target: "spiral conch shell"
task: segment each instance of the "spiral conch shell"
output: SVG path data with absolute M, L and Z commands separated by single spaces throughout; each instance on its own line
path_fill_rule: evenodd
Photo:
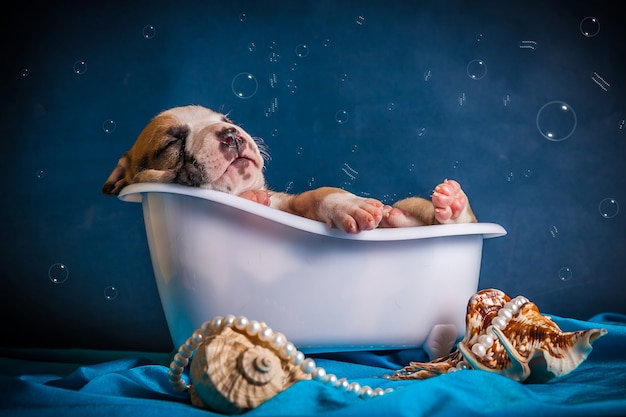
M 462 369 L 477 369 L 498 373 L 520 382 L 531 378 L 535 382 L 544 382 L 550 379 L 568 374 L 579 366 L 588 356 L 592 349 L 591 343 L 608 332 L 604 329 L 593 329 L 570 332 L 564 332 L 548 317 L 541 314 L 535 304 L 522 297 L 512 299 L 500 290 L 488 289 L 474 294 L 468 303 L 466 321 L 466 331 L 464 339 L 458 343 L 457 349 L 448 355 L 429 362 L 412 362 L 392 375 L 390 379 L 422 379 Z

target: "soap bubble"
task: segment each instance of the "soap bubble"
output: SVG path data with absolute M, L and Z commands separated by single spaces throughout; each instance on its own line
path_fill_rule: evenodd
M 154 26 L 150 25 L 145 25 L 142 30 L 142 34 L 145 39 L 150 39 L 154 38 L 156 34 L 156 30 Z
M 323 40 L 323 46 L 326 47 L 330 46 L 331 44 L 331 40 L 327 38 Z
M 432 79 L 432 71 L 430 70 L 426 70 L 424 74 L 424 81 L 428 82 L 429 81 Z
M 298 58 L 303 58 L 309 55 L 309 49 L 307 45 L 305 44 L 299 44 L 295 49 L 296 56 L 300 57 Z
M 110 300 L 114 300 L 118 295 L 118 291 L 116 287 L 112 286 L 107 286 L 104 290 L 104 295 L 105 299 Z
M 30 72 L 28 68 L 24 68 L 20 71 L 20 75 L 23 77 L 29 77 L 27 76 L 31 73 Z
M 619 205 L 616 199 L 610 198 L 604 198 L 599 204 L 599 211 L 602 217 L 607 219 L 615 217 L 619 212 Z
M 55 263 L 49 267 L 48 272 L 48 276 L 52 283 L 59 284 L 63 283 L 68 280 L 69 274 L 69 270 L 64 264 L 60 263 Z
M 242 99 L 247 99 L 255 95 L 257 91 L 258 87 L 258 82 L 255 76 L 247 72 L 243 72 L 236 75 L 233 79 L 231 84 L 233 93 L 238 97 Z
M 624 130 L 626 126 L 626 119 L 623 119 L 618 122 L 618 127 L 620 130 Z
M 577 119 L 576 114 L 572 108 L 566 103 L 561 101 L 552 101 L 543 105 L 538 112 L 536 119 L 537 128 L 542 135 L 547 139 L 551 141 L 561 141 L 570 137 L 576 129 L 577 123 Z
M 390 102 L 389 104 L 388 102 L 387 108 L 389 111 L 393 111 L 394 110 L 396 105 L 395 104 L 394 102 Z
M 45 176 L 45 172 L 42 170 L 37 170 L 35 174 L 36 178 L 41 179 L 43 179 Z
M 343 124 L 347 122 L 349 117 L 349 115 L 347 111 L 345 110 L 338 110 L 335 115 L 335 119 L 339 124 Z
M 474 59 L 468 63 L 466 70 L 469 77 L 474 80 L 478 80 L 483 78 L 487 72 L 487 67 L 484 61 L 479 59 Z
M 600 23 L 595 17 L 589 16 L 581 20 L 579 27 L 582 34 L 587 37 L 594 37 L 599 33 L 600 29 Z
M 85 61 L 79 60 L 74 63 L 73 68 L 75 74 L 82 75 L 86 73 L 87 69 L 87 65 Z
M 569 281 L 572 277 L 572 272 L 571 268 L 567 267 L 561 267 L 558 272 L 558 276 L 561 281 Z
M 480 42 L 484 39 L 484 35 L 480 33 L 479 32 L 476 36 L 476 42 Z
M 280 54 L 279 54 L 275 52 L 270 52 L 270 53 L 268 56 L 269 61 L 275 63 L 279 62 L 280 60 Z
M 362 16 L 357 16 L 355 19 L 356 24 L 360 26 L 361 26 L 365 23 L 366 19 Z
M 107 133 L 112 133 L 115 131 L 116 127 L 116 122 L 110 119 L 108 119 L 104 121 L 102 125 L 102 129 Z
M 241 13 L 239 16 L 240 23 L 241 22 L 245 22 L 247 19 L 247 15 L 245 13 Z
M 251 53 L 256 51 L 256 44 L 253 42 L 249 42 L 247 46 L 248 51 L 251 52 Z
M 549 228 L 549 235 L 553 238 L 557 239 L 559 235 L 559 231 L 557 227 L 558 226 L 553 225 Z

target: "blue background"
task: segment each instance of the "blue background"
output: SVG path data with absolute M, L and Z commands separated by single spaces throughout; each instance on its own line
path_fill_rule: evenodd
M 140 206 L 101 195 L 99 190 L 121 154 L 127 150 L 150 118 L 169 107 L 194 103 L 221 110 L 268 144 L 272 157 L 266 175 L 271 188 L 298 192 L 319 185 L 333 185 L 390 202 L 408 195 L 425 195 L 445 177 L 461 181 L 480 220 L 502 224 L 509 235 L 485 242 L 480 288 L 498 287 L 512 296 L 522 294 L 538 304 L 542 312 L 582 319 L 604 311 L 626 313 L 625 253 L 626 167 L 626 52 L 623 14 L 617 12 L 619 2 L 389 1 L 381 2 L 285 1 L 65 2 L 61 5 L 29 3 L 3 15 L 2 122 L 1 184 L 3 192 L 0 263 L 2 267 L 2 346 L 103 348 L 164 351 L 172 348 L 153 277 Z M 256 84 L 238 78 L 242 72 L 252 74 Z M 547 140 L 549 130 L 561 141 Z

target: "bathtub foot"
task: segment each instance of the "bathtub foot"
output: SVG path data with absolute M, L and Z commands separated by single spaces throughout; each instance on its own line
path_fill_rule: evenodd
M 432 360 L 446 356 L 450 353 L 457 339 L 458 330 L 454 324 L 438 324 L 433 326 L 423 346 L 423 348 L 428 355 L 430 360 Z

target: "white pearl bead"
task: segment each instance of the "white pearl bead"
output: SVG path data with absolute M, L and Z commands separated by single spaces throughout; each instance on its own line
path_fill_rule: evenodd
M 469 365 L 465 362 L 464 361 L 460 361 L 456 366 L 457 369 L 460 370 L 464 370 L 469 369 Z
M 295 365 L 299 365 L 303 362 L 305 358 L 303 353 L 297 350 L 291 359 L 291 362 Z
M 249 320 L 244 316 L 238 316 L 235 321 L 234 323 L 234 327 L 239 330 L 242 331 L 246 329 L 249 323 Z
M 504 319 L 508 321 L 512 319 L 513 316 L 513 312 L 509 309 L 505 307 L 502 307 L 498 312 L 498 316 L 503 317 Z
M 485 331 L 486 334 L 489 335 L 496 337 L 496 335 L 493 329 L 493 326 L 491 325 L 487 327 Z
M 363 386 L 359 392 L 359 396 L 365 398 L 371 398 L 374 394 L 374 393 L 372 388 L 368 386 Z
M 480 343 L 477 343 L 473 345 L 471 349 L 473 353 L 480 357 L 481 357 L 485 356 L 486 352 L 486 350 L 485 346 Z
M 279 332 L 275 332 L 271 338 L 271 343 L 272 347 L 276 350 L 280 349 L 287 341 L 286 337 L 281 333 Z
M 235 322 L 236 318 L 234 315 L 230 314 L 226 316 L 225 316 L 222 323 L 224 327 L 232 327 L 234 322 Z
M 352 392 L 357 393 L 360 391 L 361 387 L 361 385 L 357 382 L 352 382 L 351 384 L 350 382 L 346 390 L 348 392 Z
M 503 330 L 506 328 L 507 322 L 505 319 L 500 316 L 497 316 L 492 319 L 491 324 L 495 327 L 501 330 Z
M 515 314 L 516 313 L 519 311 L 519 308 L 513 299 L 504 305 L 504 307 L 510 310 L 511 310 L 511 312 Z
M 282 348 L 279 353 L 282 359 L 288 359 L 292 357 L 296 352 L 296 349 L 294 344 L 290 342 L 286 342 L 282 347 Z
M 336 384 L 338 379 L 337 379 L 336 375 L 332 374 L 327 374 L 324 379 L 323 382 L 333 385 L 335 385 Z
M 377 396 L 385 395 L 384 394 L 384 392 L 382 388 L 378 387 L 374 389 L 373 394 Z
M 246 332 L 248 335 L 253 336 L 257 335 L 259 331 L 260 331 L 262 326 L 259 322 L 255 320 L 250 320 L 246 328 Z
M 347 389 L 349 384 L 346 378 L 342 378 L 338 380 L 337 381 L 335 385 L 338 388 L 346 390 Z
M 326 372 L 324 368 L 318 367 L 312 371 L 311 376 L 314 380 L 321 381 L 323 381 L 326 375 Z
M 261 340 L 266 342 L 270 340 L 273 334 L 273 330 L 269 327 L 263 327 L 260 331 L 258 336 L 260 340 Z
M 222 325 L 222 317 L 216 316 L 218 317 L 214 317 L 210 322 L 208 326 L 211 332 L 212 333 L 216 333 L 221 329 Z
M 201 330 L 196 330 L 192 335 L 191 339 L 193 344 L 196 348 L 201 344 L 204 338 L 204 336 Z
M 306 374 L 310 374 L 316 367 L 314 360 L 310 358 L 306 358 L 300 365 L 301 370 Z
M 488 348 L 492 346 L 495 340 L 494 337 L 489 334 L 484 334 L 480 336 L 479 337 L 478 341 L 486 348 Z

